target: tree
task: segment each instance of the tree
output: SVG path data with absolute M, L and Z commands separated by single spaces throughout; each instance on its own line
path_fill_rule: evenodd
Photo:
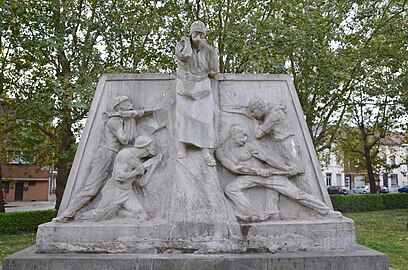
M 396 130 L 402 130 L 407 127 L 400 121 L 407 117 L 407 112 L 404 108 L 404 101 L 406 104 L 406 94 L 407 79 L 408 41 L 406 37 L 406 30 L 404 12 L 406 8 L 406 2 L 391 1 L 387 2 L 366 3 L 358 8 L 350 23 L 354 30 L 349 36 L 350 41 L 347 50 L 363 56 L 354 76 L 356 83 L 352 86 L 353 90 L 346 113 L 346 123 L 339 137 L 339 148 L 350 158 L 355 157 L 354 162 L 359 161 L 363 163 L 368 175 L 371 191 L 376 190 L 375 178 L 376 168 L 385 166 L 384 161 L 379 154 L 380 141 L 386 134 Z
M 161 10 L 151 1 L 142 1 L 131 3 L 127 1 L 84 1 L 29 1 L 21 2 L 12 0 L 1 3 L 2 21 L 3 53 L 7 53 L 5 66 L 8 70 L 3 73 L 3 96 L 6 106 L 13 111 L 8 122 L 13 131 L 13 145 L 32 153 L 39 153 L 39 157 L 52 157 L 55 161 L 58 172 L 57 183 L 57 209 L 59 206 L 76 149 L 76 136 L 82 129 L 81 121 L 86 117 L 98 77 L 103 72 L 120 70 L 138 72 L 150 69 L 156 65 L 156 56 L 160 57 L 153 39 L 154 31 L 163 24 Z M 44 162 L 40 159 L 36 162 Z
M 393 77 L 388 79 L 388 83 L 406 85 L 406 66 L 407 55 L 404 20 L 406 1 L 384 1 L 366 0 L 355 3 L 348 1 L 271 1 L 250 0 L 241 1 L 227 0 L 163 1 L 89 0 L 27 1 L 7 0 L 0 3 L 1 17 L 1 94 L 5 103 L 13 112 L 5 123 L 13 129 L 10 140 L 20 148 L 50 158 L 41 162 L 55 163 L 58 171 L 57 186 L 57 209 L 61 200 L 76 147 L 76 140 L 82 129 L 82 121 L 86 116 L 98 77 L 102 73 L 174 71 L 176 66 L 173 56 L 174 46 L 182 35 L 186 34 L 192 21 L 199 19 L 209 25 L 208 42 L 219 49 L 221 72 L 244 73 L 288 73 L 292 75 L 315 146 L 319 150 L 330 148 L 344 117 L 350 111 L 350 100 L 358 86 L 369 82 L 363 70 L 380 71 L 384 65 L 392 69 Z M 390 54 L 401 56 L 391 60 Z

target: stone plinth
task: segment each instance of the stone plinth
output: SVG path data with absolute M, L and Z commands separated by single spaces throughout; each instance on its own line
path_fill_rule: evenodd
M 213 223 L 180 223 L 170 224 L 165 222 L 149 221 L 137 224 L 129 222 L 119 224 L 112 222 L 84 223 L 61 224 L 51 223 L 40 225 L 37 234 L 37 251 L 43 253 L 82 252 L 129 253 L 170 253 L 179 252 L 185 253 L 272 252 L 320 251 L 335 250 L 347 250 L 355 248 L 354 224 L 351 219 L 335 219 L 298 220 L 290 221 L 271 221 L 256 223 L 243 223 L 230 226 L 230 237 L 216 236 L 211 234 Z
M 241 270 L 276 269 L 311 270 L 321 269 L 342 270 L 388 270 L 388 265 L 387 256 L 378 252 L 358 245 L 357 247 L 348 251 L 303 252 L 291 253 L 279 253 L 273 254 L 269 253 L 253 254 L 135 254 L 39 254 L 34 252 L 34 247 L 26 249 L 6 258 L 3 270 L 18 270 L 22 269 L 29 270 L 79 270 L 83 269 L 90 270 L 140 270 L 144 269 L 167 270 L 202 270 L 206 269 L 217 270 Z

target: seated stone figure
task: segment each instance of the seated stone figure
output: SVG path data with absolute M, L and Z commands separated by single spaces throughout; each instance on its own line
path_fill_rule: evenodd
M 238 211 L 237 218 L 243 221 L 260 221 L 278 217 L 280 213 L 259 213 L 251 204 L 249 199 L 245 196 L 244 191 L 251 188 L 258 187 L 263 187 L 267 189 L 272 189 L 305 206 L 316 211 L 319 215 L 329 218 L 338 218 L 342 217 L 341 213 L 332 210 L 316 197 L 302 191 L 288 179 L 288 177 L 298 175 L 299 172 L 286 165 L 279 162 L 273 158 L 264 154 L 259 144 L 255 142 L 250 144 L 247 143 L 247 133 L 245 129 L 237 125 L 233 125 L 230 130 L 230 136 L 215 152 L 217 158 L 225 168 L 238 175 L 235 179 L 226 186 L 224 190 L 226 195 L 231 201 Z
M 79 216 L 79 219 L 85 220 L 100 221 L 106 220 L 112 217 L 121 210 L 122 216 L 147 220 L 148 216 L 139 201 L 133 188 L 133 183 L 140 184 L 137 182 L 145 173 L 148 166 L 153 164 L 160 156 L 156 154 L 153 141 L 150 137 L 142 136 L 138 136 L 135 141 L 134 147 L 126 148 L 120 151 L 116 158 L 113 169 L 112 176 L 101 190 L 101 199 L 95 209 L 86 212 Z

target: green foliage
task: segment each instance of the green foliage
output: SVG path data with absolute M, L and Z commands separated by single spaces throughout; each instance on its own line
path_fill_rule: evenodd
M 345 213 L 354 212 L 361 212 L 374 211 L 396 209 L 408 209 L 408 194 L 366 194 L 368 195 L 345 196 L 330 196 L 334 209 L 341 212 Z
M 11 113 L 0 116 L 0 132 L 9 144 L 37 155 L 39 163 L 54 164 L 58 170 L 57 207 L 76 148 L 76 136 L 80 136 L 98 78 L 103 73 L 175 72 L 176 65 L 173 55 L 175 45 L 182 35 L 187 35 L 190 22 L 200 19 L 208 25 L 208 42 L 219 50 L 221 72 L 248 73 L 288 73 L 292 75 L 313 141 L 318 150 L 329 148 L 338 134 L 338 128 L 346 116 L 348 121 L 353 121 L 357 106 L 369 116 L 381 111 L 375 126 L 375 132 L 396 126 L 389 119 L 397 119 L 395 112 L 407 113 L 401 106 L 408 104 L 406 95 L 408 58 L 406 18 L 406 1 L 388 1 L 367 0 L 355 2 L 349 1 L 276 1 L 266 0 L 224 1 L 218 0 L 176 1 L 76 0 L 60 1 L 46 0 L 42 1 L 30 0 L 25 1 L 7 0 L 0 2 L 0 94 Z M 365 108 L 366 102 L 374 105 Z
M 57 212 L 54 210 L 46 210 L 42 211 L 36 211 L 20 212 L 0 213 L 0 234 L 15 234 L 23 232 L 36 232 L 38 225 L 48 222 L 52 221 L 52 218 L 56 217 Z
M 384 208 L 387 209 L 408 209 L 408 194 L 385 194 L 387 195 L 383 196 L 383 200 Z

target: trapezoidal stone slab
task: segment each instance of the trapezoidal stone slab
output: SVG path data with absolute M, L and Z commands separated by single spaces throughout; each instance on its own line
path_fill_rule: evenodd
M 79 145 L 58 216 L 67 217 L 64 223 L 56 222 L 40 225 L 37 235 L 37 251 L 44 253 L 76 252 L 137 253 L 187 252 L 194 253 L 219 253 L 256 251 L 279 252 L 346 250 L 355 248 L 354 222 L 333 211 L 330 200 L 324 185 L 317 159 L 291 79 L 285 75 L 268 75 L 220 74 L 210 81 L 214 103 L 212 108 L 215 137 L 214 155 L 216 166 L 209 165 L 203 157 L 202 149 L 186 144 L 186 155 L 179 158 L 176 127 L 176 76 L 172 74 L 121 74 L 102 76 L 97 88 L 81 141 Z

